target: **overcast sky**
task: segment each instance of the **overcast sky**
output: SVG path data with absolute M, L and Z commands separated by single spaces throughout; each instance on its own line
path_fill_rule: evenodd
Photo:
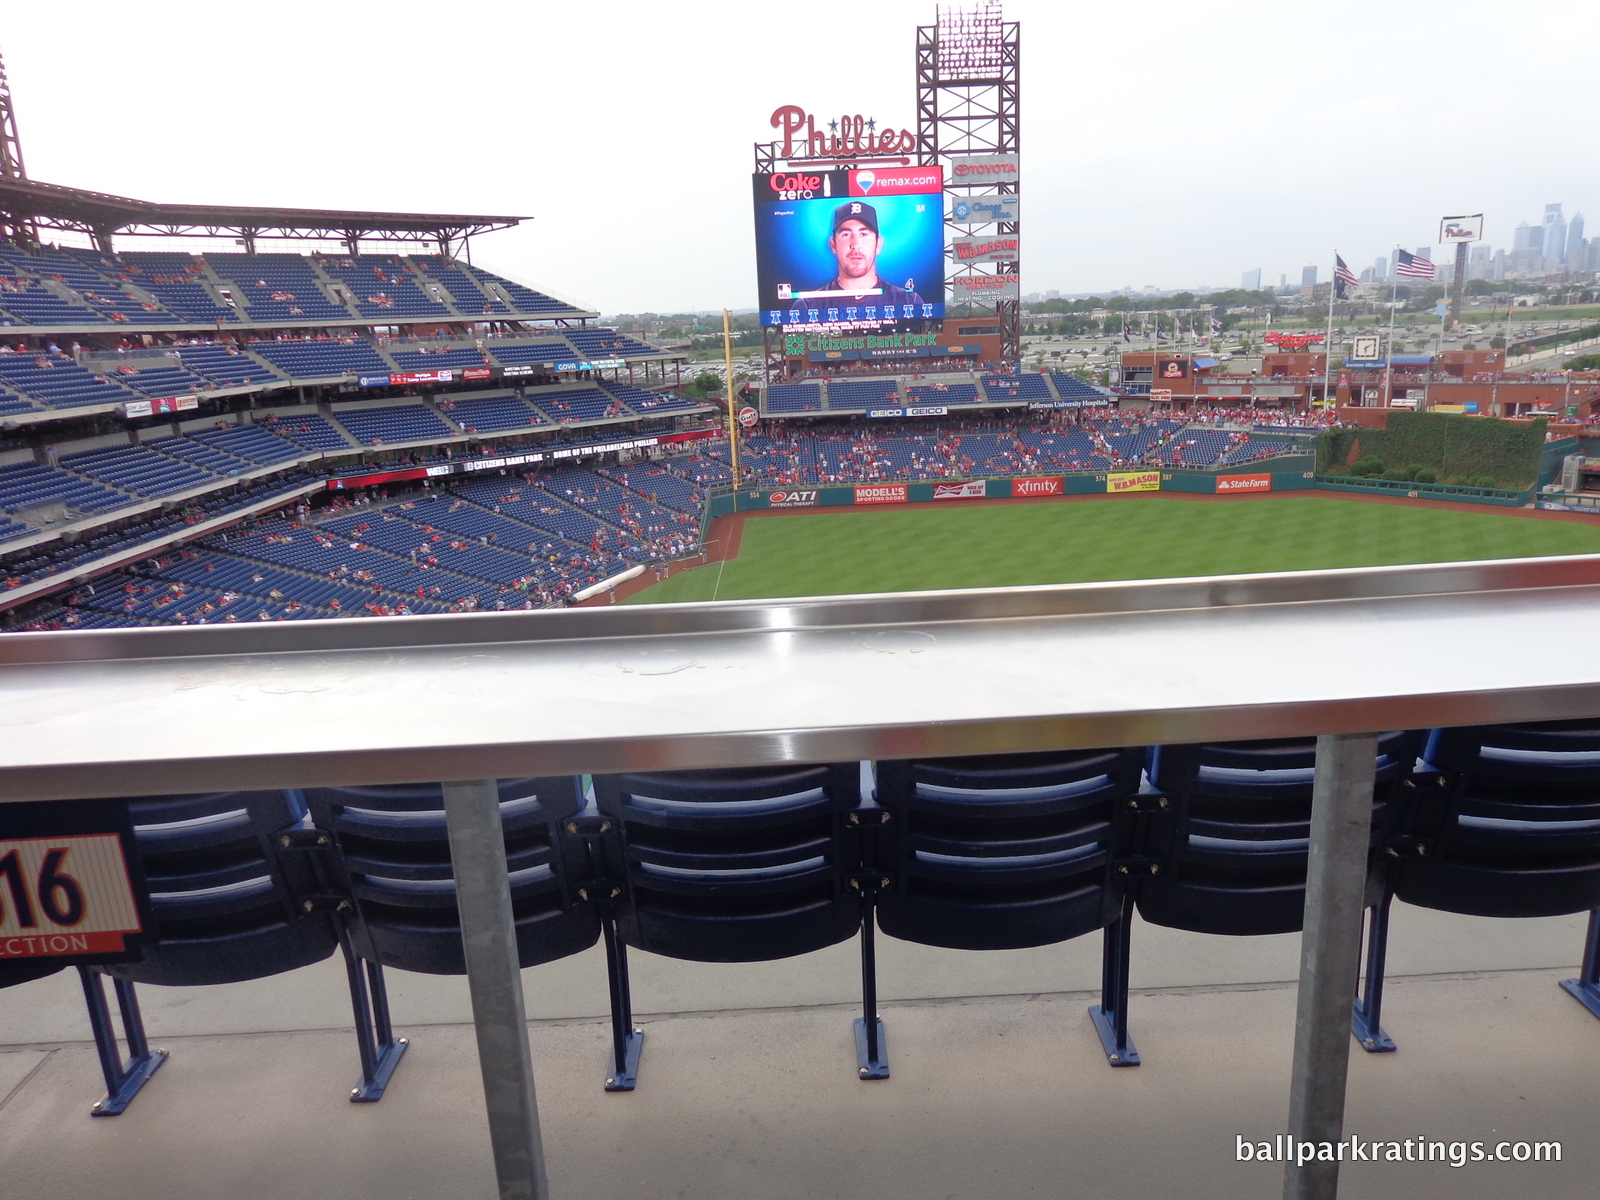
M 606 313 L 752 307 L 756 299 L 749 184 L 752 142 L 773 136 L 767 118 L 781 103 L 914 128 L 914 26 L 935 20 L 933 0 L 822 5 L 686 2 L 383 4 L 281 1 L 270 6 L 216 5 L 160 20 L 136 19 L 124 4 L 79 3 L 71 22 L 9 20 L 0 35 L 32 178 L 154 200 L 523 215 L 531 222 L 475 242 L 474 260 Z M 1506 247 L 1518 221 L 1538 222 L 1548 201 L 1586 214 L 1600 236 L 1600 158 L 1594 151 L 1592 88 L 1600 9 L 1592 0 L 1551 0 L 1532 8 L 1465 0 L 1352 0 L 1311 5 L 1238 0 L 1094 4 L 1007 0 L 1006 17 L 1023 22 L 1023 290 L 1237 285 L 1241 272 L 1259 265 L 1270 283 L 1315 261 L 1326 280 L 1335 247 L 1357 271 L 1394 246 L 1431 244 L 1441 215 L 1485 211 L 1487 242 Z

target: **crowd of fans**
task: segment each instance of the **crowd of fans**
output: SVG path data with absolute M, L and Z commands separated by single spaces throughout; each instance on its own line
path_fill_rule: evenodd
M 674 500 L 663 500 L 644 473 L 566 468 L 519 476 L 469 478 L 391 496 L 386 489 L 331 494 L 314 510 L 310 500 L 150 559 L 70 594 L 61 606 L 35 618 L 22 628 L 49 629 L 171 622 L 185 623 L 543 607 L 558 605 L 635 564 L 656 566 L 697 553 L 706 492 L 732 479 L 726 442 L 716 440 L 691 454 L 663 460 L 650 470 L 676 478 Z M 1097 407 L 1019 424 L 990 417 L 884 426 L 859 421 L 769 422 L 740 441 L 744 477 L 759 484 L 845 484 L 1163 465 L 1231 465 L 1284 452 L 1286 443 L 1270 438 L 1270 430 L 1319 428 L 1321 418 L 1281 417 L 1261 430 L 1259 410 L 1220 409 L 1176 418 Z M 79 565 L 78 557 L 45 558 L 5 573 L 8 587 Z M 358 597 L 296 596 L 296 576 L 360 589 Z M 258 493 L 251 492 L 163 517 L 164 525 L 194 522 Z M 207 590 L 203 578 L 224 569 L 228 586 Z M 318 557 L 313 566 L 287 551 L 293 542 Z M 166 577 L 199 559 L 199 576 Z M 132 529 L 116 539 L 124 545 L 152 535 Z M 502 569 L 499 553 L 518 556 L 515 572 Z M 262 566 L 240 578 L 239 561 Z

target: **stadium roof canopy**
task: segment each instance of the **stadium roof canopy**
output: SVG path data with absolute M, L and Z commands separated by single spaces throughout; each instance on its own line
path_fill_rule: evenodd
M 361 238 L 437 243 L 442 251 L 449 254 L 451 241 L 514 226 L 531 218 L 515 216 L 395 213 L 240 206 L 165 204 L 12 177 L 0 177 L 0 225 L 11 229 L 62 230 L 88 234 L 101 251 L 112 252 L 114 236 L 231 237 L 241 240 L 252 253 L 256 239 L 335 239 L 344 242 L 354 254 Z

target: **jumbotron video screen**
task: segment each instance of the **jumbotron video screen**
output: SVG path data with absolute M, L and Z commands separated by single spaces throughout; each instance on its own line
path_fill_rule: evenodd
M 941 166 L 757 173 L 753 180 L 758 278 L 762 324 L 772 326 L 897 324 L 944 317 L 943 171 Z

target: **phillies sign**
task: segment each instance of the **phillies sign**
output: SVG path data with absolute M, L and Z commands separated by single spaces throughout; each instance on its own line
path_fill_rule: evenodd
M 770 126 L 782 132 L 780 157 L 787 160 L 856 158 L 867 156 L 905 155 L 916 148 L 916 136 L 907 129 L 877 128 L 875 120 L 857 115 L 846 115 L 827 123 L 827 129 L 817 129 L 815 118 L 798 105 L 783 105 L 771 113 Z

